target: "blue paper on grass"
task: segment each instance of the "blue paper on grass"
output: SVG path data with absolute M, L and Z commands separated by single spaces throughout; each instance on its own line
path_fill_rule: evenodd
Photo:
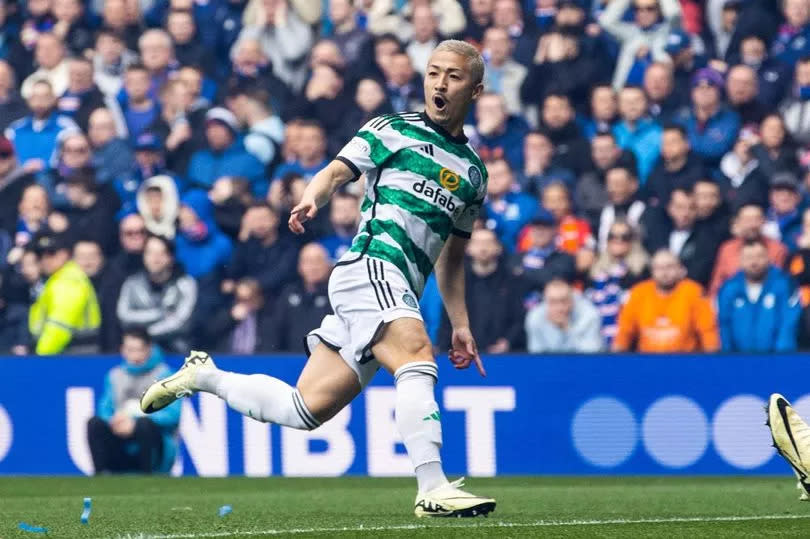
M 223 517 L 227 515 L 232 512 L 232 507 L 229 505 L 225 505 L 221 507 L 220 507 L 218 511 L 219 517 Z
M 41 533 L 46 534 L 48 528 L 35 526 L 28 524 L 24 522 L 20 522 L 18 526 L 20 530 L 33 533 Z
M 83 501 L 83 511 L 80 518 L 82 524 L 88 524 L 91 511 L 91 498 L 87 497 Z

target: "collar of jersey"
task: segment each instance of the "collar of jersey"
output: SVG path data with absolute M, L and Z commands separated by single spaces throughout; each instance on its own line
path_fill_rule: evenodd
M 468 142 L 468 138 L 462 133 L 458 136 L 454 136 L 445 129 L 445 128 L 431 120 L 427 113 L 423 111 L 420 114 L 421 119 L 430 127 L 439 134 L 445 138 L 457 144 L 465 144 Z

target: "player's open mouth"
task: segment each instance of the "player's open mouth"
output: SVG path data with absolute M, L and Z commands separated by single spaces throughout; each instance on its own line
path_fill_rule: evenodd
M 434 95 L 433 100 L 435 106 L 437 110 L 441 110 L 440 111 L 444 109 L 447 103 L 444 97 L 443 97 L 439 95 Z

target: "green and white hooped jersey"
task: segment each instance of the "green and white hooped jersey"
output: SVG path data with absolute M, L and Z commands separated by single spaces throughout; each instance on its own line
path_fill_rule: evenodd
M 469 238 L 486 193 L 487 176 L 485 167 L 464 136 L 454 137 L 423 113 L 403 113 L 377 117 L 365 124 L 340 152 L 336 158 L 347 165 L 357 177 L 366 172 L 366 193 L 361 207 L 362 217 L 358 234 L 340 264 L 350 263 L 366 255 L 388 261 L 400 269 L 417 295 L 421 296 L 424 285 L 450 233 Z

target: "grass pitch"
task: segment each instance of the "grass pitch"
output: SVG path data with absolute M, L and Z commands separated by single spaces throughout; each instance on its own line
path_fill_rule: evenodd
M 409 479 L 342 478 L 331 479 L 247 478 L 209 479 L 124 476 L 92 478 L 0 478 L 0 538 L 45 536 L 18 530 L 19 521 L 48 528 L 48 537 L 83 538 L 114 538 L 315 537 L 572 537 L 634 538 L 639 537 L 810 537 L 810 503 L 800 503 L 791 477 L 771 478 L 642 477 L 628 478 L 602 478 L 510 477 L 468 480 L 469 490 L 496 497 L 498 506 L 489 518 L 416 520 L 411 512 L 416 485 Z M 80 524 L 83 497 L 92 497 L 92 512 L 89 525 Z M 218 507 L 232 505 L 233 513 L 219 518 Z

